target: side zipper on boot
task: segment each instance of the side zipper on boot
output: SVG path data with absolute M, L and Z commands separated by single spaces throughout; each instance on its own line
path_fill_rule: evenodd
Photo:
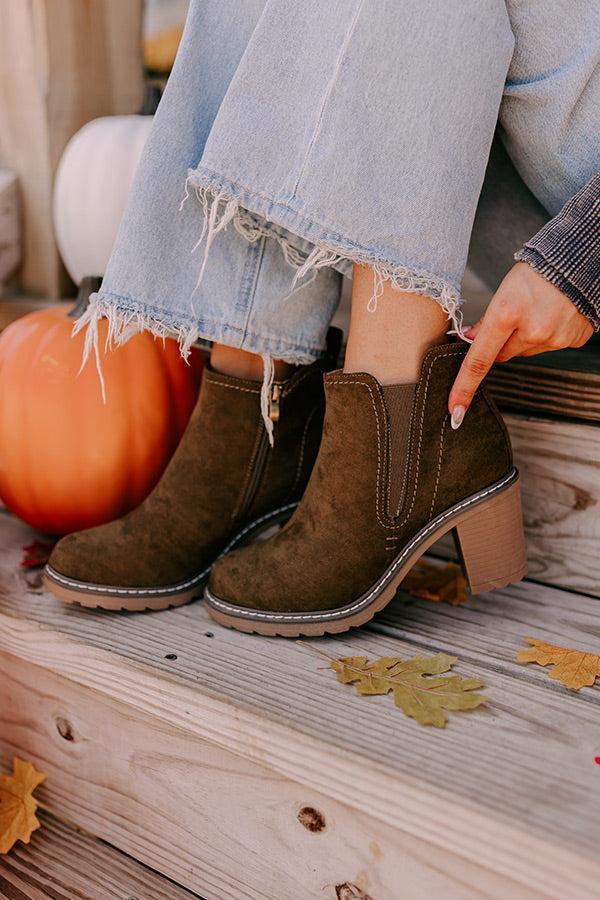
M 254 463 L 247 486 L 237 512 L 237 518 L 242 521 L 250 509 L 258 491 L 264 471 L 269 449 L 268 435 L 264 423 Z M 274 383 L 271 388 L 269 399 L 269 417 L 274 424 L 279 421 L 281 385 Z

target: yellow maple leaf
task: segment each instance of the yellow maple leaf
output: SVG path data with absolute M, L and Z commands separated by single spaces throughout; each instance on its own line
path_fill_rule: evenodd
M 448 563 L 442 566 L 425 561 L 419 561 L 410 571 L 401 584 L 401 590 L 415 597 L 436 602 L 446 602 L 452 605 L 458 605 L 466 601 L 470 595 L 467 588 L 467 584 L 460 567 L 454 563 Z
M 28 844 L 33 831 L 40 827 L 40 823 L 35 814 L 38 804 L 31 794 L 45 779 L 45 775 L 37 771 L 30 762 L 26 762 L 15 757 L 13 761 L 13 775 L 0 775 L 0 854 L 7 854 L 18 839 Z
M 552 645 L 527 636 L 524 640 L 534 646 L 520 650 L 517 656 L 517 661 L 526 663 L 533 662 L 543 666 L 555 666 L 548 674 L 550 678 L 560 681 L 566 687 L 578 691 L 581 687 L 594 685 L 596 678 L 600 678 L 600 656 L 583 651 Z
M 346 684 L 354 683 L 360 695 L 381 695 L 392 694 L 396 706 L 421 724 L 444 727 L 448 719 L 448 711 L 462 711 L 474 709 L 488 698 L 474 691 L 484 686 L 479 679 L 450 675 L 432 678 L 427 676 L 440 676 L 452 669 L 458 658 L 440 652 L 429 658 L 418 655 L 410 659 L 403 660 L 399 657 L 383 657 L 370 662 L 366 656 L 346 657 L 334 660 L 317 647 L 306 645 L 328 659 L 340 682 Z

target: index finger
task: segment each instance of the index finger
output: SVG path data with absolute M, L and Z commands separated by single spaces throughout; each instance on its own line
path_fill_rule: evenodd
M 501 327 L 494 317 L 484 318 L 481 328 L 474 339 L 463 361 L 450 393 L 448 403 L 452 427 L 456 429 L 460 425 L 476 391 L 487 374 L 503 346 L 511 335 L 513 330 Z

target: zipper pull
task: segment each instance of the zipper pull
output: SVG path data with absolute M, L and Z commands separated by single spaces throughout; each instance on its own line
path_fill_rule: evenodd
M 271 387 L 269 398 L 269 417 L 271 421 L 276 422 L 279 420 L 280 412 L 280 407 L 281 385 L 274 383 Z

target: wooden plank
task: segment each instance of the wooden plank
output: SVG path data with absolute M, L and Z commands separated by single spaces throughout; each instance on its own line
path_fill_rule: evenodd
M 500 408 L 521 412 L 532 411 L 540 415 L 549 414 L 582 421 L 600 422 L 600 372 L 572 371 L 540 365 L 536 366 L 515 361 L 493 367 L 488 380 L 489 389 Z
M 598 511 L 600 500 L 600 427 L 514 416 L 507 416 L 507 422 L 511 436 L 516 462 L 523 476 L 523 505 L 531 577 L 544 582 L 600 596 L 600 518 Z
M 15 173 L 5 169 L 0 169 L 0 294 L 5 285 L 16 270 L 20 261 L 20 232 L 19 199 L 17 180 Z
M 42 300 L 17 296 L 17 297 L 8 298 L 0 301 L 0 332 L 8 325 L 25 315 L 29 313 L 47 308 L 55 304 L 52 301 Z
M 600 518 L 598 511 L 600 500 L 600 428 L 596 425 L 545 419 L 506 413 L 504 417 L 511 436 L 515 462 L 521 473 L 523 508 L 530 577 L 546 584 L 550 584 L 600 597 Z M 446 537 L 435 545 L 433 552 L 454 559 L 456 554 L 452 538 Z
M 18 842 L 7 856 L 0 856 L 0 896 L 17 900 L 41 900 L 45 898 L 77 898 L 83 900 L 122 900 L 126 897 L 142 900 L 189 900 L 197 895 L 184 889 L 97 839 L 41 811 L 38 816 L 43 827 L 33 835 L 28 846 Z
M 22 288 L 46 296 L 61 296 L 69 284 L 54 241 L 52 225 L 52 190 L 55 170 L 66 141 L 87 121 L 98 116 L 136 111 L 142 99 L 141 30 L 142 0 L 96 0 L 92 3 L 83 3 L 78 0 L 33 0 L 27 3 L 4 2 L 0 4 L 0 149 L 3 161 L 19 174 L 23 201 L 23 249 Z
M 130 715 L 147 715 L 271 772 L 413 838 L 551 897 L 589 898 L 600 876 L 596 836 L 592 827 L 598 805 L 598 688 L 583 689 L 575 695 L 549 679 L 541 668 L 519 666 L 514 660 L 526 634 L 597 652 L 600 629 L 600 605 L 596 600 L 532 584 L 473 599 L 463 608 L 395 602 L 372 626 L 338 638 L 320 639 L 318 645 L 333 656 L 401 654 L 442 650 L 461 657 L 460 673 L 483 678 L 491 701 L 487 710 L 455 717 L 445 732 L 422 728 L 395 712 L 388 698 L 357 698 L 352 689 L 339 685 L 317 656 L 295 642 L 260 638 L 216 628 L 200 603 L 158 614 L 126 616 L 66 608 L 17 570 L 21 546 L 32 540 L 30 531 L 7 516 L 2 526 L 5 551 L 1 562 L 0 649 L 127 707 Z
M 306 899 L 336 897 L 335 887 L 349 883 L 376 898 L 430 896 L 476 900 L 483 895 L 503 900 L 506 891 L 523 900 L 542 896 L 424 841 L 402 833 L 309 788 L 124 704 L 11 656 L 0 654 L 0 755 L 8 759 L 16 751 L 35 761 L 49 776 L 38 795 L 57 816 L 66 817 L 207 898 Z
M 600 374 L 600 333 L 594 333 L 584 346 L 577 348 L 567 348 L 560 350 L 544 352 L 531 357 L 522 357 L 516 358 L 508 363 L 499 364 L 497 368 L 503 368 L 508 365 L 517 365 L 521 368 L 529 368 L 533 370 L 540 368 L 547 369 L 553 372 L 559 370 L 564 373 L 575 374 L 581 374 L 597 376 Z

